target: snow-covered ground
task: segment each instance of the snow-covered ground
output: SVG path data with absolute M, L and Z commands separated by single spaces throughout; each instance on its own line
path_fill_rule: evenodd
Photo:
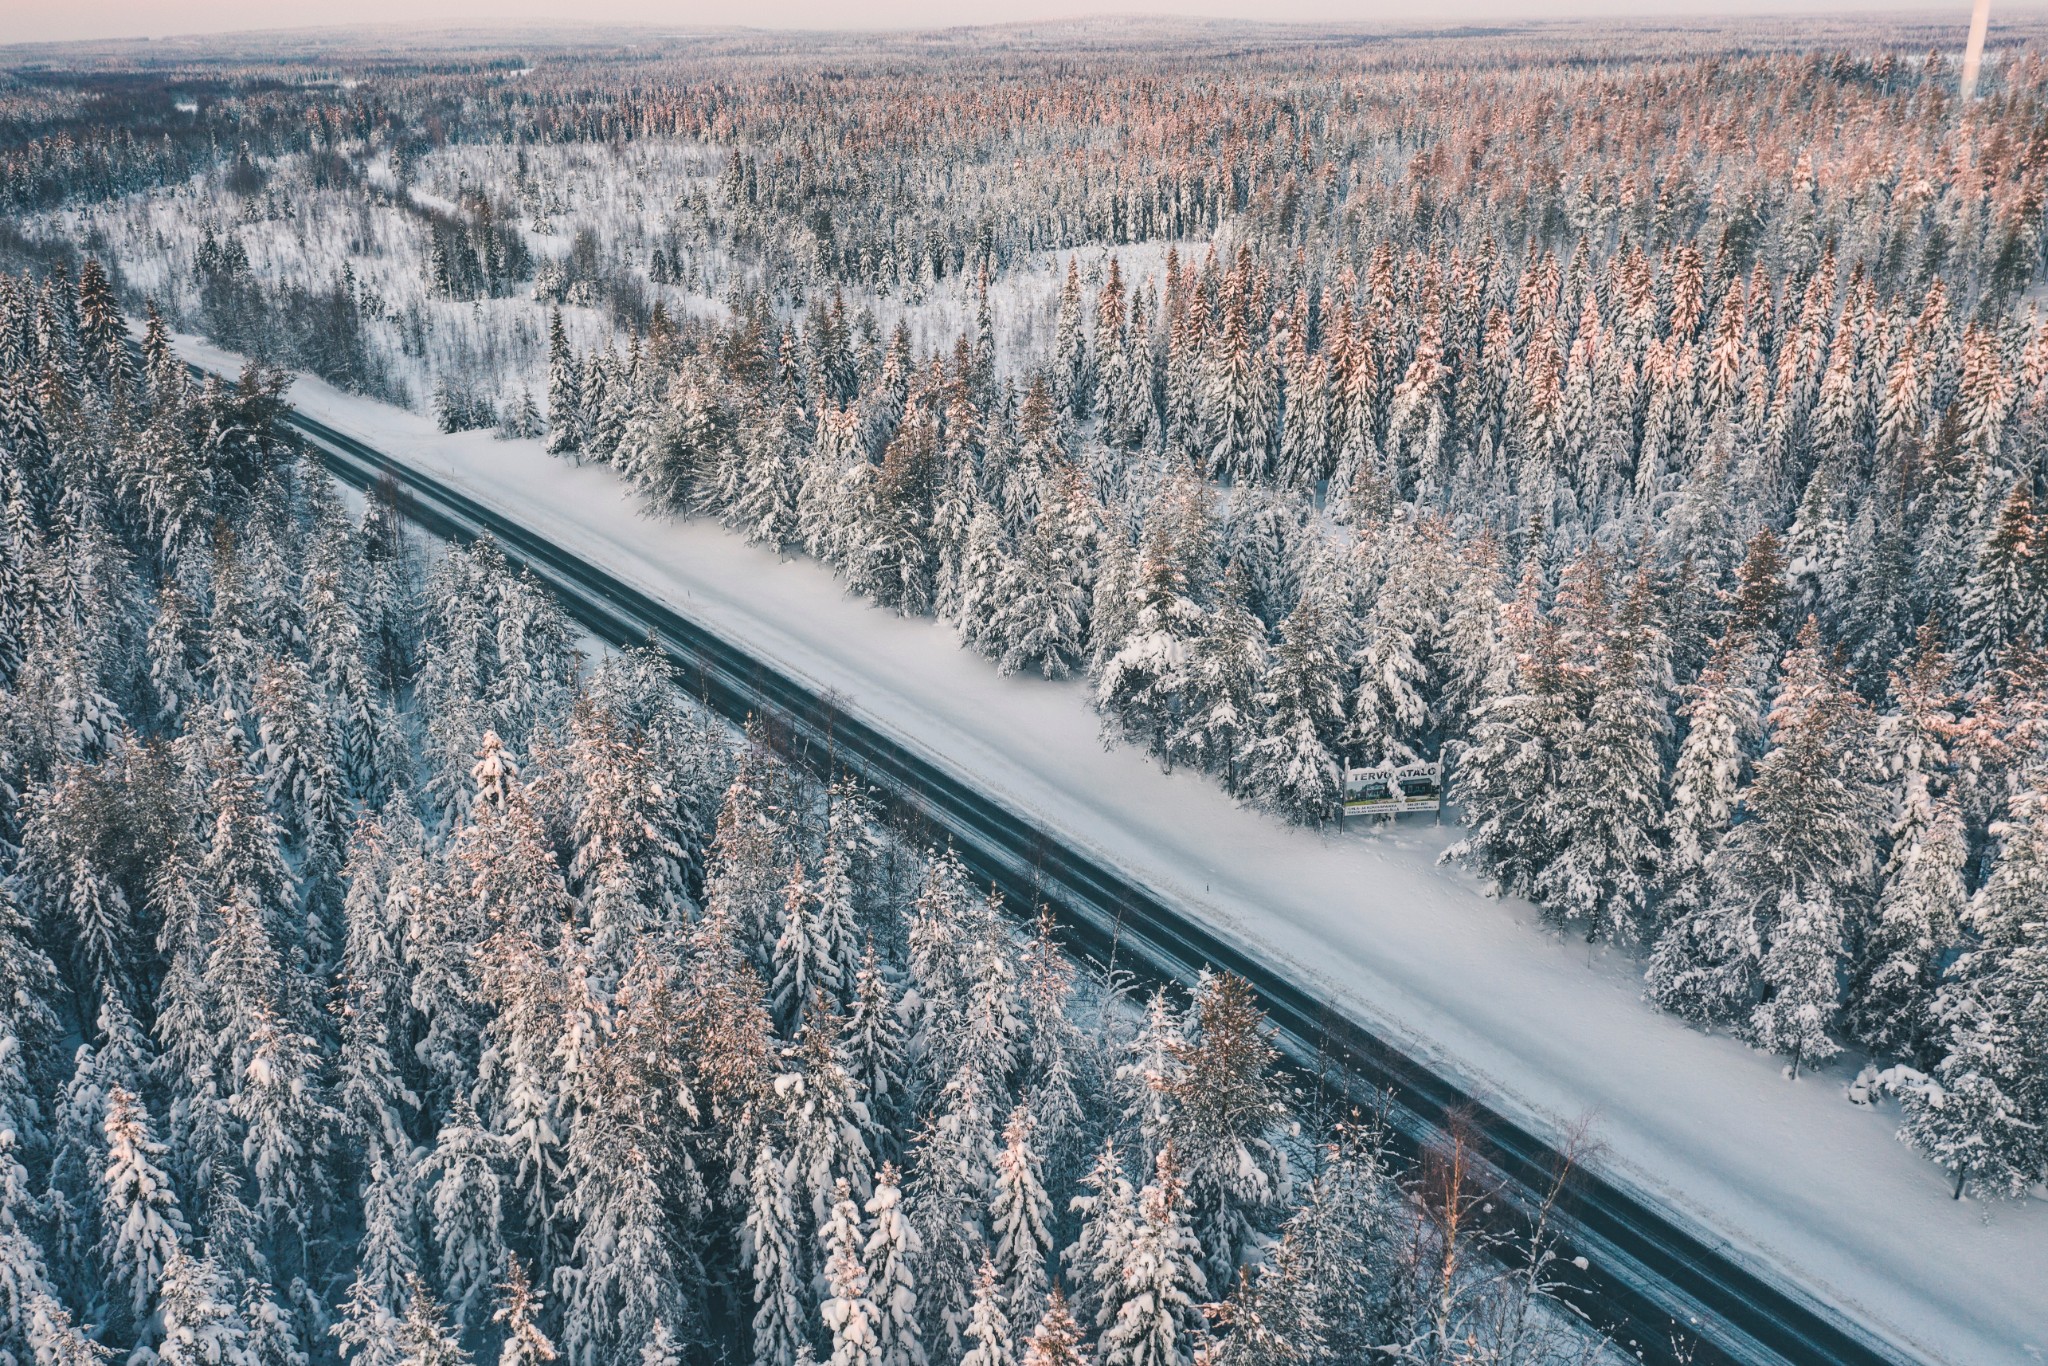
M 304 411 L 472 494 L 846 702 L 996 796 L 1173 898 L 1503 1108 L 1557 1132 L 1585 1120 L 1603 1149 L 1593 1160 L 1617 1179 L 1644 1188 L 1755 1263 L 1786 1273 L 1936 1361 L 1977 1366 L 2048 1360 L 2048 1209 L 2040 1202 L 1991 1206 L 1950 1201 L 1944 1174 L 1895 1140 L 1896 1112 L 1850 1105 L 1842 1070 L 1785 1080 L 1782 1060 L 1695 1030 L 1644 1004 L 1635 963 L 1554 938 L 1525 903 L 1484 898 L 1472 878 L 1433 862 L 1452 832 L 1426 825 L 1320 833 L 1288 828 L 1235 804 L 1199 773 L 1165 774 L 1138 750 L 1105 747 L 1080 685 L 1000 677 L 937 622 L 899 617 L 848 596 L 823 566 L 750 548 L 712 523 L 651 516 L 607 466 L 573 466 L 530 443 L 438 434 L 425 419 L 302 379 L 291 396 Z M 189 358 L 230 371 L 240 362 L 190 338 L 181 341 Z

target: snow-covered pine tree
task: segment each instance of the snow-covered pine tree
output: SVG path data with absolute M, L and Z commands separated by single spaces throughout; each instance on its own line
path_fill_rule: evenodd
M 1216 1326 L 1228 1330 L 1216 1354 L 1217 1366 L 1299 1358 L 1332 1363 L 1368 1358 L 1378 1345 L 1400 1340 L 1414 1306 L 1404 1282 L 1412 1263 L 1412 1229 L 1403 1213 L 1404 1196 L 1385 1167 L 1382 1130 L 1355 1113 L 1333 1127 L 1303 1201 L 1282 1227 L 1280 1239 L 1256 1272 L 1239 1276 L 1229 1301 L 1208 1310 Z
M 1975 567 L 1961 592 L 1961 656 L 1966 677 L 1981 678 L 2015 643 L 2039 642 L 2042 618 L 2048 615 L 2048 570 L 2042 567 L 2048 556 L 2048 533 L 2033 503 L 2028 480 L 2016 481 L 1978 548 Z
M 1024 1019 L 1020 1059 L 1019 1091 L 1024 1097 L 1052 1185 L 1063 1186 L 1090 1115 L 1082 1096 L 1082 1067 L 1090 1045 L 1068 1012 L 1074 993 L 1075 969 L 1049 909 L 1041 906 L 1020 976 L 1019 997 Z
M 825 846 L 815 887 L 817 928 L 825 949 L 820 965 L 820 985 L 831 995 L 835 1008 L 844 1008 L 852 998 L 861 955 L 859 917 L 863 885 L 870 881 L 871 839 L 865 800 L 859 788 L 849 781 L 832 785 Z
M 1664 857 L 1658 915 L 1664 925 L 1701 911 L 1708 891 L 1705 875 L 1706 861 L 1733 820 L 1746 764 L 1746 751 L 1758 726 L 1755 695 L 1718 655 L 1685 692 L 1687 700 L 1680 713 L 1689 722 L 1672 774 L 1670 807 L 1664 819 L 1668 842 Z
M 1504 645 L 1467 739 L 1452 755 L 1450 796 L 1460 810 L 1468 833 L 1444 852 L 1443 859 L 1470 859 L 1500 892 L 1522 895 L 1532 892 L 1535 878 L 1555 854 L 1549 843 L 1546 799 L 1578 720 L 1569 695 L 1562 633 L 1555 622 L 1541 617 L 1539 604 L 1544 586 L 1540 561 L 1531 556 L 1514 603 L 1508 608 Z
M 1070 1212 L 1079 1218 L 1079 1233 L 1061 1254 L 1064 1277 L 1072 1288 L 1074 1312 L 1083 1325 L 1106 1326 L 1118 1302 L 1115 1290 L 1126 1244 L 1132 1236 L 1136 1197 L 1112 1138 L 1105 1143 L 1081 1184 L 1082 1192 L 1070 1200 Z
M 772 760 L 759 745 L 750 744 L 742 753 L 741 764 L 724 797 L 707 860 L 705 891 L 706 911 L 723 915 L 749 960 L 759 969 L 768 966 L 781 923 L 791 864 L 784 827 L 768 796 L 778 774 Z
M 1359 626 L 1361 642 L 1350 659 L 1358 681 L 1351 697 L 1345 742 L 1368 762 L 1408 763 L 1434 752 L 1439 719 L 1436 703 L 1446 689 L 1438 658 L 1456 563 L 1449 553 L 1447 528 L 1432 518 L 1419 523 L 1403 522 L 1393 527 L 1385 550 L 1387 569 Z
M 301 1240 L 310 1236 L 315 1214 L 327 1206 L 331 1177 L 327 1162 L 338 1117 L 327 1102 L 320 1077 L 320 1058 L 315 1040 L 266 1008 L 259 1007 L 250 1029 L 248 1061 L 229 1106 L 244 1131 L 242 1153 L 258 1192 L 257 1212 L 274 1231 L 289 1227 Z M 301 1242 L 302 1258 L 311 1251 Z
M 640 1348 L 639 1366 L 684 1366 L 683 1350 L 665 1320 L 656 1317 L 646 1340 Z
M 690 907 L 684 877 L 685 852 L 676 803 L 656 766 L 656 755 L 605 709 L 584 705 L 571 714 L 568 754 L 571 787 L 578 793 L 571 833 L 575 846 L 568 866 L 590 926 L 591 950 L 601 981 L 616 982 L 643 937 L 676 930 Z
M 782 926 L 771 953 L 773 1011 L 785 1035 L 793 1038 L 807 1023 L 810 1012 L 820 1004 L 819 992 L 828 990 L 830 948 L 815 914 L 813 892 L 800 864 L 794 865 L 784 892 Z
M 1264 478 L 1270 469 L 1276 409 L 1272 368 L 1258 341 L 1247 301 L 1239 300 L 1225 303 L 1222 329 L 1205 376 L 1201 397 L 1205 438 L 1201 453 L 1212 477 L 1232 482 L 1255 483 Z
M 1841 1051 L 1831 1036 L 1840 990 L 1838 980 L 1843 931 L 1841 914 L 1829 889 L 1822 885 L 1800 899 L 1787 892 L 1778 906 L 1770 945 L 1761 962 L 1759 976 L 1767 996 L 1750 1015 L 1744 1030 L 1752 1043 L 1790 1057 L 1790 1076 L 1796 1080 L 1802 1063 L 1823 1063 Z
M 884 1158 L 894 1158 L 895 1132 L 907 1096 L 904 1070 L 905 1041 L 896 1002 L 871 937 L 864 949 L 854 976 L 852 999 L 839 1043 L 840 1056 L 870 1117 L 870 1144 Z
M 1022 1366 L 1088 1366 L 1090 1359 L 1084 1334 L 1060 1289 L 1056 1285 L 1049 1294 L 1046 1307 L 1030 1337 L 1022 1359 Z
M 1075 420 L 1085 419 L 1093 408 L 1096 374 L 1095 358 L 1090 355 L 1085 327 L 1083 295 L 1076 259 L 1070 256 L 1057 314 L 1052 362 L 1053 394 Z
M 1082 662 L 1087 630 L 1087 547 L 1074 539 L 1075 508 L 1070 498 L 1048 500 L 999 579 L 996 597 L 1000 605 L 995 629 L 1002 644 L 996 655 L 998 667 L 1006 675 L 1033 666 L 1048 678 L 1064 677 Z
M 912 1213 L 927 1238 L 921 1311 L 925 1339 L 954 1356 L 965 1350 L 961 1338 L 968 1315 L 974 1267 L 987 1255 L 986 1222 L 992 1166 L 993 1130 L 986 1076 L 972 1061 L 961 1064 L 937 1097 L 931 1115 L 916 1138 L 912 1158 L 913 1175 L 907 1187 Z
M 1187 1037 L 1166 1042 L 1172 1066 L 1153 1086 L 1164 1087 L 1166 1147 L 1171 1147 L 1185 1215 L 1200 1244 L 1203 1263 L 1212 1284 L 1226 1284 L 1291 1197 L 1291 1181 L 1279 1134 L 1288 1111 L 1275 1082 L 1278 1056 L 1266 1034 L 1267 1026 L 1247 981 L 1228 973 L 1204 975 L 1195 988 Z
M 953 618 L 966 644 L 991 657 L 999 657 L 1005 646 L 1000 624 L 1007 605 L 1003 596 L 1010 558 L 1003 536 L 1001 521 L 992 509 L 985 505 L 977 507 L 969 521 L 960 566 L 958 596 Z
M 1140 559 L 1133 596 L 1134 616 L 1121 643 L 1100 668 L 1094 704 L 1104 715 L 1104 728 L 1163 756 L 1170 756 L 1169 742 L 1181 723 L 1192 643 L 1202 632 L 1205 615 L 1189 595 L 1179 557 L 1167 539 L 1168 528 L 1164 519 L 1157 520 Z
M 419 1265 L 413 1231 L 417 1221 L 414 1187 L 410 1167 L 396 1168 L 393 1163 L 410 1161 L 410 1153 L 390 1155 L 374 1155 L 362 1190 L 363 1234 L 358 1246 L 355 1275 L 338 1320 L 329 1331 L 338 1339 L 340 1354 L 360 1366 L 389 1366 L 394 1356 L 397 1325 Z
M 836 1056 L 837 1019 L 814 1000 L 813 1012 L 784 1056 L 787 1069 L 773 1083 L 782 1108 L 793 1197 L 811 1228 L 822 1228 L 830 1217 L 836 1186 L 843 1181 L 857 1198 L 866 1198 L 872 1187 L 872 1157 L 866 1145 L 867 1115 L 857 1095 L 856 1083 Z
M 210 1254 L 193 1255 L 180 1250 L 167 1265 L 155 1305 L 161 1336 L 155 1355 L 164 1366 L 257 1366 L 249 1345 L 249 1327 L 235 1303 L 224 1275 Z

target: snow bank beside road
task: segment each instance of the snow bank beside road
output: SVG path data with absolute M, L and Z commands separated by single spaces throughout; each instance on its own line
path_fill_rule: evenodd
M 1943 1173 L 1895 1141 L 1896 1114 L 1849 1106 L 1839 1069 L 1786 1082 L 1779 1059 L 1694 1030 L 1644 1004 L 1635 963 L 1555 940 L 1525 903 L 1485 899 L 1469 876 L 1433 865 L 1451 832 L 1417 824 L 1377 833 L 1296 831 L 1236 805 L 1200 774 L 1166 775 L 1136 749 L 1104 749 L 1081 687 L 998 675 L 935 621 L 897 617 L 848 596 L 823 566 L 750 548 L 712 523 L 651 516 L 607 466 L 570 466 L 530 441 L 499 442 L 483 431 L 444 437 L 423 419 L 304 379 L 290 396 L 305 412 L 494 506 L 864 713 L 987 791 L 1261 951 L 1335 1004 L 1507 1109 L 1555 1132 L 1589 1118 L 1605 1171 L 1649 1192 L 1763 1265 L 1780 1269 L 1935 1360 L 1969 1366 L 2048 1359 L 2048 1211 L 2040 1204 L 1986 1206 L 1951 1202 Z M 228 371 L 240 362 L 190 338 L 179 339 L 188 358 Z

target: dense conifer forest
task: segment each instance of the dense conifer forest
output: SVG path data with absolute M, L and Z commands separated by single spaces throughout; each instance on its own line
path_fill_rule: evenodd
M 1187 1361 L 1355 1360 L 1371 1346 L 1437 1360 L 1574 1360 L 1593 1344 L 1562 1324 L 1539 1268 L 1511 1276 L 1495 1230 L 1459 1220 L 1488 1190 L 1462 1177 L 1434 1197 L 1384 1163 L 1375 1123 L 1288 1084 L 1244 983 L 1212 976 L 1187 997 L 1146 993 L 1067 956 L 1052 921 L 978 890 L 945 848 L 919 853 L 849 781 L 822 788 L 780 759 L 766 730 L 734 735 L 696 709 L 652 652 L 586 655 L 562 610 L 487 544 L 428 553 L 387 500 L 352 510 L 279 422 L 284 377 L 252 367 L 238 384 L 197 383 L 159 342 L 109 346 L 86 289 L 5 281 L 60 310 L 61 331 L 10 333 L 9 391 L 46 400 L 9 410 L 0 811 L 7 861 L 0 933 L 0 1353 L 21 1366 L 113 1360 L 181 1366 L 424 1366 L 496 1352 L 500 1362 L 1022 1363 Z
M 1546 1360 L 1591 1349 L 1559 1327 L 1539 1274 L 1464 1248 L 1466 1190 L 1385 1163 L 1371 1128 L 1283 1085 L 1243 983 L 1146 998 L 1102 977 L 843 782 L 822 788 L 694 709 L 651 655 L 584 656 L 562 611 L 485 546 L 428 552 L 380 501 L 352 512 L 277 424 L 288 369 L 621 473 L 649 501 L 831 565 L 854 594 L 949 624 L 996 669 L 1085 678 L 1108 741 L 1141 747 L 1287 822 L 1332 821 L 1347 763 L 1443 761 L 1464 863 L 1568 936 L 1634 958 L 1647 1003 L 1782 1055 L 1788 1077 L 1853 1057 L 1858 1098 L 1895 1097 L 1905 1140 L 1975 1198 L 2024 1196 L 2048 1167 L 2048 330 L 2038 315 L 2048 181 L 2048 68 L 2022 29 L 1962 100 L 1954 61 L 1916 30 L 1698 29 L 1373 43 L 1136 27 L 1105 42 L 1023 30 L 941 42 L 727 39 L 411 57 L 366 52 L 16 70 L 0 88 L 0 191 L 15 274 L 0 278 L 0 851 L 10 985 L 0 1023 L 0 1350 L 19 1361 L 448 1363 L 818 1361 L 875 1366 Z M 182 331 L 256 358 L 239 385 L 190 380 L 173 358 Z

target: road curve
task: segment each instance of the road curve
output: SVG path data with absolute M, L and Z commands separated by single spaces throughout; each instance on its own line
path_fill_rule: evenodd
M 1237 973 L 1253 985 L 1291 1063 L 1326 1078 L 1334 1069 L 1361 1103 L 1385 1110 L 1396 1147 L 1412 1157 L 1457 1127 L 1476 1138 L 1507 1199 L 1529 1209 L 1553 1185 L 1565 1159 L 1557 1145 L 1333 1011 L 1244 948 L 1228 942 L 1142 885 L 1044 833 L 1027 816 L 994 802 L 829 697 L 817 696 L 763 660 L 447 485 L 293 409 L 286 416 L 338 478 L 356 487 L 393 489 L 417 527 L 458 542 L 489 536 L 509 559 L 547 585 L 594 636 L 617 645 L 653 643 L 675 662 L 691 691 L 729 720 L 763 714 L 785 733 L 794 759 L 820 770 L 833 766 L 850 771 L 949 838 L 971 872 L 994 883 L 1013 907 L 1049 906 L 1080 950 L 1148 977 L 1187 985 L 1205 967 Z M 1764 1275 L 1740 1257 L 1594 1170 L 1574 1166 L 1554 1220 L 1561 1297 L 1634 1357 L 1669 1366 L 1922 1366 L 1926 1360 L 1883 1338 L 1803 1288 Z

